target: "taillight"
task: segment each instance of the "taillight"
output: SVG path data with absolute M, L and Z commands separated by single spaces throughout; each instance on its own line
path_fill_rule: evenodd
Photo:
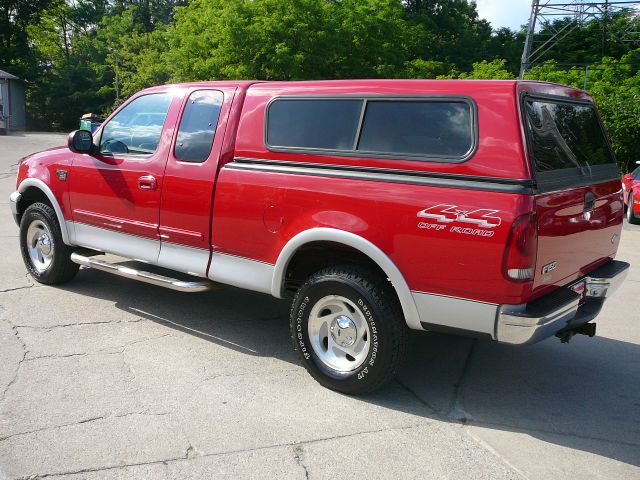
M 512 224 L 506 246 L 503 264 L 503 273 L 508 280 L 520 282 L 524 282 L 533 280 L 534 275 L 537 251 L 537 221 L 535 213 L 530 213 L 518 217 Z

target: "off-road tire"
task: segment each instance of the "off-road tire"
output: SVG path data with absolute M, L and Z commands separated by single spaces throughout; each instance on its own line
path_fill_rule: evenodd
M 72 279 L 78 273 L 79 265 L 71 261 L 70 256 L 73 250 L 63 242 L 61 231 L 55 212 L 49 205 L 42 203 L 34 203 L 27 208 L 22 216 L 20 224 L 20 247 L 24 263 L 31 276 L 39 283 L 51 285 L 63 283 Z M 27 234 L 29 227 L 35 221 L 39 221 L 45 224 L 51 234 L 51 242 L 53 255 L 50 265 L 43 271 L 39 271 L 35 266 L 29 254 Z
M 294 349 L 298 352 L 303 364 L 312 377 L 325 387 L 342 393 L 354 395 L 364 394 L 380 388 L 394 378 L 400 370 L 408 353 L 408 329 L 397 298 L 389 281 L 374 271 L 358 266 L 344 265 L 323 269 L 312 275 L 299 289 L 293 300 L 290 317 L 290 332 Z M 312 346 L 309 336 L 309 317 L 316 303 L 330 295 L 336 295 L 347 299 L 359 308 L 367 323 L 370 334 L 368 353 L 364 362 L 354 370 L 346 373 L 331 369 L 321 360 Z

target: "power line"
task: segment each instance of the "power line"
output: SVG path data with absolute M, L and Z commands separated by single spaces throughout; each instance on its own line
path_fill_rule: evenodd
M 608 46 L 608 40 L 612 38 L 627 49 L 632 51 L 640 47 L 640 28 L 636 28 L 633 21 L 625 27 L 611 20 L 625 14 L 640 15 L 640 1 L 600 1 L 576 0 L 568 2 L 555 2 L 551 0 L 533 0 L 521 62 L 520 78 L 524 77 L 525 72 L 532 66 L 542 63 L 547 58 L 547 54 L 572 32 L 583 27 L 589 22 L 598 21 L 602 23 L 602 49 L 603 55 Z M 588 65 L 584 63 L 574 63 L 575 66 Z

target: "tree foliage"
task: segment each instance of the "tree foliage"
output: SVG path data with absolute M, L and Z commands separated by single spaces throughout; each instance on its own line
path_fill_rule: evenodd
M 119 102 L 143 87 L 169 82 L 224 79 L 260 79 L 281 80 L 347 78 L 423 78 L 504 79 L 517 77 L 525 30 L 493 29 L 490 24 L 479 16 L 474 1 L 465 0 L 45 0 L 0 0 L 0 67 L 27 81 L 28 109 L 31 128 L 69 129 L 77 125 L 79 116 L 86 112 L 107 113 Z M 610 19 L 608 26 L 594 20 L 575 29 L 547 54 L 548 61 L 529 70 L 527 77 L 585 87 L 585 67 L 565 67 L 566 63 L 589 65 L 586 86 L 597 100 L 619 159 L 626 165 L 635 161 L 634 146 L 640 135 L 640 103 L 639 52 L 632 52 L 615 40 L 615 30 L 639 31 L 638 16 L 626 13 Z M 568 20 L 559 18 L 553 28 L 561 28 Z

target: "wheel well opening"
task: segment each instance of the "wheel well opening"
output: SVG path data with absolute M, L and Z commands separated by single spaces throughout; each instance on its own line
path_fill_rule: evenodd
M 306 279 L 314 273 L 324 268 L 339 265 L 358 265 L 369 269 L 382 278 L 387 278 L 386 273 L 371 258 L 354 248 L 343 244 L 325 241 L 319 241 L 306 244 L 297 250 L 289 262 L 284 277 L 284 289 L 287 296 L 293 296 Z
M 34 187 L 28 187 L 21 195 L 18 205 L 18 223 L 21 219 L 22 215 L 29 206 L 33 204 L 38 202 L 46 204 L 53 207 L 49 199 L 45 193 L 38 188 Z

